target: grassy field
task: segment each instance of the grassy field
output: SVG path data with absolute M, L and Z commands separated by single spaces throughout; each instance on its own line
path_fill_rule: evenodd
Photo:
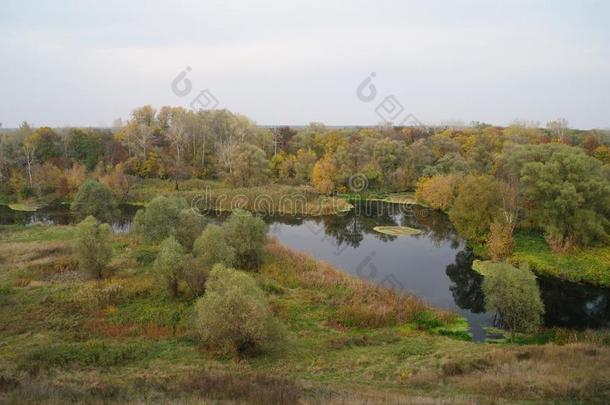
M 200 347 L 192 332 L 192 298 L 169 299 L 150 270 L 157 248 L 141 244 L 127 235 L 114 236 L 115 255 L 106 281 L 82 281 L 71 253 L 75 227 L 66 226 L 0 227 L 0 403 L 118 402 L 123 403 L 160 402 L 199 403 L 203 400 L 214 402 L 230 399 L 250 403 L 450 403 L 577 402 L 606 403 L 610 394 L 610 382 L 605 371 L 610 363 L 608 339 L 594 340 L 586 334 L 566 334 L 561 345 L 492 345 L 467 342 L 458 316 L 431 308 L 416 298 L 402 295 L 350 277 L 301 253 L 295 253 L 272 241 L 267 246 L 266 260 L 258 273 L 252 274 L 263 289 L 275 316 L 283 323 L 285 339 L 256 357 L 245 359 L 222 358 Z
M 605 287 L 610 287 L 610 246 L 582 248 L 578 250 L 561 255 L 553 253 L 541 234 L 527 233 L 516 233 L 515 238 L 516 246 L 511 260 L 517 262 L 527 262 L 535 272 L 549 275 L 575 282 L 584 282 Z

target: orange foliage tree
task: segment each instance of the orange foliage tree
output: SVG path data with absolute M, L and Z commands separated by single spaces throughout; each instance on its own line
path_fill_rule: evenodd
M 416 191 L 416 195 L 417 199 L 435 209 L 446 210 L 451 207 L 456 196 L 457 190 L 461 176 L 453 175 L 441 176 L 443 175 L 437 175 L 435 176 L 422 178 L 417 184 Z

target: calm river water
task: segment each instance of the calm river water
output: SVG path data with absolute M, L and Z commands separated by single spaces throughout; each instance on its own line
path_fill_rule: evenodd
M 484 327 L 494 325 L 494 315 L 486 312 L 481 287 L 482 277 L 471 269 L 473 256 L 455 232 L 445 214 L 420 207 L 376 202 L 359 203 L 351 212 L 340 215 L 320 217 L 268 216 L 263 217 L 270 226 L 270 234 L 291 248 L 308 252 L 318 259 L 327 261 L 355 276 L 365 278 L 393 288 L 417 295 L 432 305 L 457 311 L 468 320 L 475 341 L 485 338 Z M 610 290 L 570 283 L 552 278 L 540 277 L 538 279 L 546 309 L 545 322 L 546 326 L 560 326 L 578 329 L 610 327 Z M 38 222 L 50 224 L 69 224 L 75 220 L 66 207 L 47 208 L 33 213 L 19 212 L 0 206 L 0 224 L 30 224 Z M 372 228 L 382 225 L 403 225 L 421 229 L 423 233 L 416 236 L 390 236 L 376 232 Z M 112 226 L 116 232 L 127 232 L 137 208 L 126 204 Z M 227 215 L 209 214 L 209 220 L 221 223 Z

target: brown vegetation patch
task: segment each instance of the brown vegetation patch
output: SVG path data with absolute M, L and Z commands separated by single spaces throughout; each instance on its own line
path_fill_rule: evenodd
M 106 337 L 113 337 L 111 338 L 133 336 L 133 331 L 136 325 L 130 324 L 117 324 L 111 323 L 102 318 L 96 318 L 87 321 L 84 326 L 87 331 L 92 334 L 97 336 Z
M 586 401 L 598 398 L 610 398 L 610 382 L 605 372 L 610 361 L 610 348 L 579 343 L 562 346 L 551 344 L 543 346 L 527 346 L 508 348 L 499 348 L 487 353 L 481 353 L 472 358 L 466 357 L 445 359 L 440 367 L 431 366 L 418 370 L 407 382 L 417 386 L 445 385 L 449 384 L 455 387 L 478 393 L 501 398 L 548 399 L 558 399 Z
M 337 308 L 336 319 L 331 319 L 345 326 L 358 327 L 379 327 L 409 322 L 419 313 L 426 311 L 435 311 L 418 298 L 377 285 L 373 282 L 353 277 L 338 270 L 329 264 L 315 261 L 310 256 L 300 252 L 294 252 L 281 245 L 274 239 L 267 244 L 267 251 L 278 261 L 278 266 L 271 266 L 272 269 L 282 268 L 285 273 L 296 275 L 299 284 L 307 288 L 322 289 L 328 293 L 330 302 Z M 436 311 L 438 319 L 445 321 L 450 320 L 454 315 L 446 312 Z M 283 275 L 277 282 L 281 282 L 290 276 Z M 277 272 L 273 270 L 270 276 L 274 276 Z M 263 271 L 270 267 L 266 266 Z
M 46 259 L 51 256 L 66 255 L 71 254 L 71 247 L 64 242 L 22 242 L 4 243 L 0 244 L 0 257 L 4 262 L 13 264 L 24 263 L 31 265 L 36 264 L 37 261 Z
M 8 268 L 19 270 L 21 273 L 18 278 L 29 280 L 27 284 L 21 281 L 14 283 L 16 285 L 28 285 L 30 280 L 60 281 L 77 277 L 76 272 L 78 264 L 72 256 L 72 250 L 70 246 L 64 242 L 39 242 L 4 243 L 0 245 L 0 261 Z
M 174 336 L 172 328 L 152 323 L 144 325 L 133 324 L 118 324 L 110 322 L 103 318 L 95 318 L 86 322 L 84 326 L 87 331 L 92 334 L 101 337 L 115 338 L 126 337 L 141 337 L 149 339 L 159 340 Z
M 221 400 L 229 400 L 257 404 L 297 404 L 304 394 L 304 388 L 291 379 L 260 374 L 248 376 L 233 374 L 215 374 L 199 373 L 183 379 L 179 384 L 179 391 L 187 393 L 197 393 L 206 398 Z

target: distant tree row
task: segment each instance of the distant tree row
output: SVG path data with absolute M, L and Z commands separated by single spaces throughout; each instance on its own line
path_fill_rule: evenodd
M 425 128 L 380 126 L 375 128 L 327 128 L 320 123 L 301 128 L 262 128 L 247 118 L 224 110 L 191 111 L 182 108 L 164 107 L 157 111 L 149 105 L 133 110 L 131 119 L 115 130 L 31 128 L 26 122 L 16 131 L 3 133 L 0 140 L 0 200 L 44 199 L 73 199 L 82 182 L 92 178 L 106 185 L 117 198 L 128 198 L 132 182 L 142 178 L 172 179 L 177 190 L 181 180 L 194 177 L 223 180 L 236 187 L 256 186 L 271 182 L 295 185 L 308 185 L 321 194 L 352 192 L 417 190 L 418 197 L 432 207 L 447 211 L 460 233 L 472 240 L 485 241 L 501 257 L 511 250 L 510 234 L 519 226 L 543 229 L 551 246 L 559 252 L 571 247 L 608 241 L 608 180 L 610 176 L 610 133 L 606 131 L 582 131 L 570 129 L 565 120 L 551 121 L 543 128 L 530 124 L 516 123 L 504 128 L 479 123 L 463 128 Z M 368 189 L 354 189 L 350 181 L 356 174 L 363 180 Z

